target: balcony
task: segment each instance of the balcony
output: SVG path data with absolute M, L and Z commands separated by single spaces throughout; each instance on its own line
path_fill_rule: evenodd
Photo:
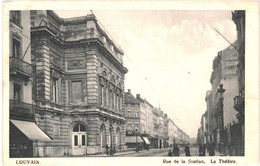
M 35 111 L 35 107 L 31 104 L 26 103 L 13 100 L 10 99 L 9 101 L 10 115 L 11 118 L 17 118 L 21 119 L 32 120 L 34 116 Z
M 236 109 L 236 111 L 237 111 L 242 114 L 243 114 L 244 110 L 244 90 L 241 90 L 239 94 L 239 96 L 235 96 L 234 101 L 234 109 Z
M 15 77 L 19 77 L 27 80 L 31 77 L 32 77 L 32 65 L 18 58 L 14 57 L 10 57 L 9 60 L 10 75 L 15 75 Z

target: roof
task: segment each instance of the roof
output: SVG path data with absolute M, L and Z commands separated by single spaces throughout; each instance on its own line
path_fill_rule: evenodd
M 131 93 L 125 92 L 125 103 L 128 104 L 140 104 L 140 100 L 139 102 Z
M 149 106 L 153 108 L 153 105 L 149 103 L 145 98 L 144 101 L 144 102 L 149 105 Z

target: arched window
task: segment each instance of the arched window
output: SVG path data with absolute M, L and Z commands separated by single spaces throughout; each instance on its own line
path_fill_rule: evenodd
M 86 130 L 85 126 L 81 124 L 77 124 L 73 129 L 73 132 L 79 132 L 86 131 Z
M 86 128 L 85 126 L 81 124 L 78 124 L 74 126 L 72 132 L 72 143 L 73 149 L 83 147 L 87 146 L 86 145 Z

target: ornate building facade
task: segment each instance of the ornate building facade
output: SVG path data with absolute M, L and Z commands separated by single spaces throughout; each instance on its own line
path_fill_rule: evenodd
M 33 10 L 30 14 L 31 20 L 31 53 L 34 79 L 33 82 L 33 98 L 35 102 L 35 120 L 38 126 L 46 133 L 52 137 L 53 141 L 38 141 L 35 156 L 85 155 L 90 154 L 105 153 L 107 144 L 112 149 L 116 151 L 125 151 L 125 145 L 124 139 L 125 135 L 125 120 L 123 111 L 124 95 L 124 81 L 127 70 L 123 65 L 123 51 L 116 45 L 102 28 L 93 14 L 85 16 L 65 19 L 61 18 L 52 11 Z

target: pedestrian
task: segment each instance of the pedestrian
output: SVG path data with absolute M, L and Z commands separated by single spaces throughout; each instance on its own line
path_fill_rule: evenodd
M 173 154 L 171 150 L 169 150 L 168 155 L 168 156 L 172 156 Z
M 116 146 L 115 144 L 113 151 L 114 155 L 116 152 Z
M 110 146 L 106 145 L 106 154 L 109 155 L 109 147 Z
M 149 145 L 147 145 L 146 149 L 147 147 L 147 151 L 149 151 Z
M 176 143 L 174 144 L 173 153 L 174 156 L 179 156 L 179 149 Z
M 231 142 L 230 142 L 228 146 L 228 150 L 229 156 L 233 156 L 233 146 Z
M 215 154 L 214 145 L 212 141 L 210 144 L 209 142 L 208 148 L 209 156 L 214 156 Z
M 202 147 L 203 149 L 202 144 L 199 144 L 199 156 L 203 156 L 203 152 L 201 151 L 203 151 Z
M 185 146 L 185 152 L 186 156 L 191 156 L 190 153 L 189 144 L 188 142 Z
M 202 144 L 202 156 L 205 156 L 206 148 L 205 144 Z

